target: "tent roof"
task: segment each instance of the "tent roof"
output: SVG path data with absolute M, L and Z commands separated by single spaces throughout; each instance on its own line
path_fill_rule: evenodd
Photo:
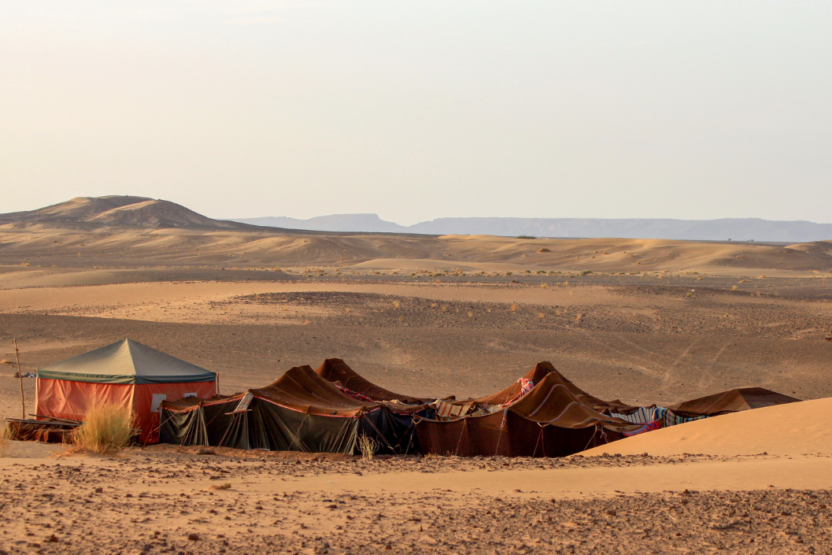
M 222 398 L 215 398 L 209 401 L 203 399 L 189 398 L 171 402 L 165 401 L 165 407 L 174 410 L 190 410 L 206 402 L 239 403 L 247 393 L 255 398 L 287 408 L 312 415 L 338 416 L 345 417 L 356 416 L 360 414 L 386 405 L 396 412 L 403 413 L 416 412 L 423 409 L 425 405 L 413 405 L 389 404 L 382 402 L 367 402 L 356 399 L 344 393 L 333 383 L 326 380 L 308 366 L 292 367 L 275 381 L 265 387 L 249 389 L 231 396 Z
M 580 429 L 600 424 L 606 428 L 616 430 L 633 428 L 633 424 L 603 414 L 594 408 L 587 400 L 595 398 L 585 395 L 576 395 L 565 382 L 561 375 L 555 371 L 544 376 L 542 380 L 527 394 L 519 400 L 511 405 L 507 410 L 533 421 L 570 429 Z
M 590 407 L 596 411 L 611 410 L 619 411 L 635 408 L 617 401 L 604 401 L 585 392 L 565 377 L 547 360 L 536 364 L 524 377 L 537 386 L 545 379 L 549 378 L 553 384 L 560 384 L 565 388 L 583 405 Z M 516 398 L 522 390 L 520 382 L 515 382 L 503 390 L 490 396 L 476 399 L 476 403 L 483 405 L 502 405 Z
M 801 401 L 798 399 L 763 388 L 755 387 L 734 389 L 666 407 L 675 412 L 694 416 L 705 415 L 714 415 L 729 412 L 735 412 Z
M 315 372 L 329 382 L 337 383 L 349 390 L 368 397 L 376 401 L 399 401 L 410 404 L 419 404 L 432 401 L 433 400 L 404 395 L 392 392 L 374 384 L 354 371 L 342 359 L 334 358 L 326 359 Z
M 365 402 L 346 395 L 334 385 L 320 376 L 309 366 L 293 367 L 274 382 L 266 387 L 248 390 L 257 398 L 269 401 L 282 406 L 311 414 L 352 415 L 379 406 L 374 403 Z
M 42 367 L 37 372 L 37 378 L 99 383 L 120 384 L 177 383 L 216 381 L 216 374 L 212 372 L 151 348 L 130 339 L 125 339 L 74 357 Z

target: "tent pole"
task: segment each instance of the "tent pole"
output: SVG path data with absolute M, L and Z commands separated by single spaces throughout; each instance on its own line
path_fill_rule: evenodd
M 21 396 L 22 414 L 21 418 L 25 420 L 26 419 L 25 402 L 25 397 L 23 385 L 23 380 L 22 373 L 20 365 L 18 345 L 15 337 L 13 340 L 17 365 Z

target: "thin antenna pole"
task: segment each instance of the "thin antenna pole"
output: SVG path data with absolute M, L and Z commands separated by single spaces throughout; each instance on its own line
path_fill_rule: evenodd
M 21 396 L 22 414 L 21 418 L 25 420 L 26 418 L 25 403 L 25 399 L 23 383 L 23 378 L 20 363 L 18 344 L 15 337 L 13 341 L 15 349 L 15 353 L 17 365 Z

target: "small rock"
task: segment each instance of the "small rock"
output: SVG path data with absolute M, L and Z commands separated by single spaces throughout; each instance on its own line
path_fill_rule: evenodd
M 187 539 L 190 541 L 198 541 L 200 538 L 198 534 L 194 533 L 190 533 L 187 535 Z

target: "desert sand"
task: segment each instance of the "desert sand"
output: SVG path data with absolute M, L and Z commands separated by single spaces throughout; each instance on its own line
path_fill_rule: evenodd
M 222 393 L 268 384 L 290 367 L 339 356 L 369 379 L 389 389 L 424 396 L 483 396 L 504 388 L 539 361 L 549 360 L 578 386 L 602 398 L 637 404 L 669 404 L 741 386 L 761 386 L 809 401 L 718 417 L 633 437 L 568 459 L 524 460 L 429 457 L 358 459 L 341 456 L 190 449 L 170 446 L 132 448 L 119 457 L 59 456 L 54 446 L 13 443 L 0 461 L 5 526 L 0 533 L 0 553 L 247 553 L 254 552 L 341 553 L 438 551 L 451 553 L 698 552 L 721 549 L 737 553 L 820 553 L 830 544 L 832 380 L 832 343 L 824 340 L 832 328 L 832 246 L 827 242 L 794 245 L 617 239 L 602 240 L 310 233 L 240 227 L 178 228 L 117 226 L 105 218 L 131 222 L 153 206 L 143 204 L 139 212 L 91 213 L 75 223 L 13 221 L 0 226 L 0 416 L 19 416 L 21 409 L 11 339 L 19 339 L 24 373 L 126 336 L 219 373 Z M 23 380 L 30 414 L 33 408 L 33 379 Z M 200 227 L 211 223 L 189 216 Z
M 681 426 L 670 427 L 615 443 L 585 451 L 582 455 L 593 456 L 604 453 L 618 455 L 647 454 L 658 456 L 673 456 L 688 453 L 715 455 L 748 455 L 764 453 L 784 456 L 821 454 L 828 455 L 832 454 L 832 398 L 826 398 L 774 407 L 768 407 L 691 422 Z
M 152 553 L 246 553 L 254 551 L 313 553 L 413 552 L 427 550 L 454 553 L 682 552 L 691 553 L 721 549 L 734 553 L 821 553 L 830 540 L 831 455 L 799 456 L 611 456 L 546 459 L 375 458 L 372 462 L 344 456 L 241 452 L 228 449 L 199 450 L 165 446 L 130 450 L 119 458 L 65 457 L 33 458 L 32 448 L 16 457 L 14 444 L 10 458 L 0 459 L 5 480 L 0 486 L 9 523 L 0 537 L 0 548 L 8 552 L 74 553 L 103 552 Z

